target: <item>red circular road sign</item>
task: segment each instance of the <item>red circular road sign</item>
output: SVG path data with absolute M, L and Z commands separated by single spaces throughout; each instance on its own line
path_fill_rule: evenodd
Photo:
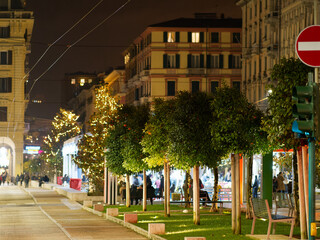
M 295 49 L 298 56 L 301 61 L 305 64 L 312 67 L 320 67 L 320 25 L 314 25 L 306 28 L 301 31 L 298 36 L 296 40 Z

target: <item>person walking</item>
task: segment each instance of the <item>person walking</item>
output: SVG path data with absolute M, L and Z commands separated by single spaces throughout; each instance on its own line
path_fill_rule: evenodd
M 30 178 L 28 174 L 29 173 L 25 173 L 24 180 L 25 184 L 25 188 L 28 188 L 28 186 Z
M 277 192 L 281 192 L 284 193 L 285 191 L 285 186 L 284 181 L 285 179 L 282 173 L 283 172 L 280 172 L 277 177 Z
M 257 198 L 257 194 L 259 185 L 259 182 L 257 178 L 257 174 L 255 177 L 255 179 L 252 190 L 253 198 Z

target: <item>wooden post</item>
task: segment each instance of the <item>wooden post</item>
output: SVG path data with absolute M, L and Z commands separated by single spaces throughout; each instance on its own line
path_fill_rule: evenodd
M 131 202 L 130 201 L 130 177 L 127 173 L 126 178 L 126 207 L 130 207 Z
M 241 234 L 241 216 L 240 193 L 240 158 L 239 154 L 236 154 L 235 157 L 235 169 L 236 187 L 236 224 L 236 229 L 235 233 L 237 234 Z
M 200 212 L 199 199 L 200 195 L 199 182 L 199 166 L 197 165 L 195 165 L 193 169 L 193 214 L 194 224 L 196 225 L 200 225 Z
M 305 197 L 303 179 L 302 157 L 302 150 L 298 150 L 300 151 L 297 151 L 298 173 L 299 195 L 300 217 L 300 233 L 301 239 L 307 239 L 307 232 L 305 204 Z
M 146 171 L 144 168 L 143 173 L 143 211 L 147 211 L 147 190 L 146 175 Z
M 168 163 L 164 162 L 164 191 L 163 195 L 164 201 L 164 213 L 165 217 L 168 217 L 167 212 L 167 189 L 166 191 L 167 187 L 167 164 Z
M 304 185 L 305 193 L 304 191 L 305 197 L 305 205 L 307 224 L 307 232 L 309 232 L 309 206 L 308 183 L 308 176 L 309 178 L 308 169 L 308 162 L 309 164 L 308 155 L 308 150 L 306 146 L 303 146 L 302 149 L 302 161 L 303 177 Z
M 170 217 L 170 165 L 168 161 L 167 166 L 167 187 L 166 191 L 167 190 L 166 194 L 167 202 L 167 216 Z
M 236 189 L 235 166 L 235 158 L 234 154 L 231 154 L 231 179 L 232 197 L 232 210 L 231 208 L 232 214 L 232 231 L 234 235 L 236 232 Z

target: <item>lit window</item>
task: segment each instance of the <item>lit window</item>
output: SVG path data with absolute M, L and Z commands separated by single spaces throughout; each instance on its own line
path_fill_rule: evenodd
M 124 58 L 125 64 L 127 64 L 129 62 L 130 58 L 130 53 L 126 54 Z
M 195 43 L 199 43 L 200 41 L 200 33 L 198 32 L 192 32 L 192 42 Z
M 76 82 L 76 80 L 75 79 L 71 79 L 71 84 L 73 84 L 73 86 Z
M 83 79 L 80 79 L 80 86 L 84 86 L 85 82 L 85 79 L 81 78 Z
M 175 42 L 175 32 L 168 32 L 168 37 L 167 42 Z
M 88 79 L 88 83 L 92 83 L 92 79 Z

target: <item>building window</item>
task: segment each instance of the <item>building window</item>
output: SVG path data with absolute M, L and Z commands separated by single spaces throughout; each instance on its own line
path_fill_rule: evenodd
M 199 43 L 200 41 L 200 33 L 198 32 L 192 32 L 192 43 Z
M 219 55 L 207 55 L 207 68 L 219 68 Z
M 12 78 L 0 78 L 0 93 L 8 93 L 12 92 Z
M 219 41 L 219 33 L 217 32 L 212 32 L 211 35 L 211 43 L 218 43 Z
M 180 66 L 180 55 L 178 54 L 164 54 L 163 57 L 163 68 L 179 68 Z
M 135 101 L 138 101 L 139 99 L 139 88 L 136 88 L 135 91 Z
M 168 43 L 179 42 L 180 40 L 180 32 L 163 32 L 163 42 L 170 42 Z
M 188 68 L 203 68 L 204 66 L 204 56 L 203 54 L 197 55 L 199 54 L 189 54 L 188 57 Z
M 0 65 L 12 65 L 12 51 L 3 51 L 1 52 L 0 53 Z
M 76 79 L 71 79 L 71 84 L 74 85 L 76 84 Z
M 229 56 L 229 68 L 234 69 L 240 69 L 241 67 L 241 65 L 240 56 L 230 55 Z
M 175 88 L 175 81 L 167 81 L 167 96 L 175 96 L 175 91 L 176 93 Z
M 0 107 L 0 122 L 7 122 L 7 107 Z
M 200 82 L 198 81 L 192 81 L 192 93 L 195 93 L 200 91 Z
M 216 91 L 216 90 L 219 86 L 219 82 L 217 81 L 211 81 L 211 93 L 213 93 L 213 95 Z
M 204 32 L 188 32 L 188 42 L 196 43 L 200 43 L 204 42 Z
M 239 90 L 240 92 L 240 81 L 233 81 L 232 83 L 232 87 Z
M 7 27 L 0 27 L 0 38 L 10 38 L 10 28 L 9 26 Z
M 232 42 L 235 43 L 240 43 L 240 33 L 233 33 L 233 37 Z

